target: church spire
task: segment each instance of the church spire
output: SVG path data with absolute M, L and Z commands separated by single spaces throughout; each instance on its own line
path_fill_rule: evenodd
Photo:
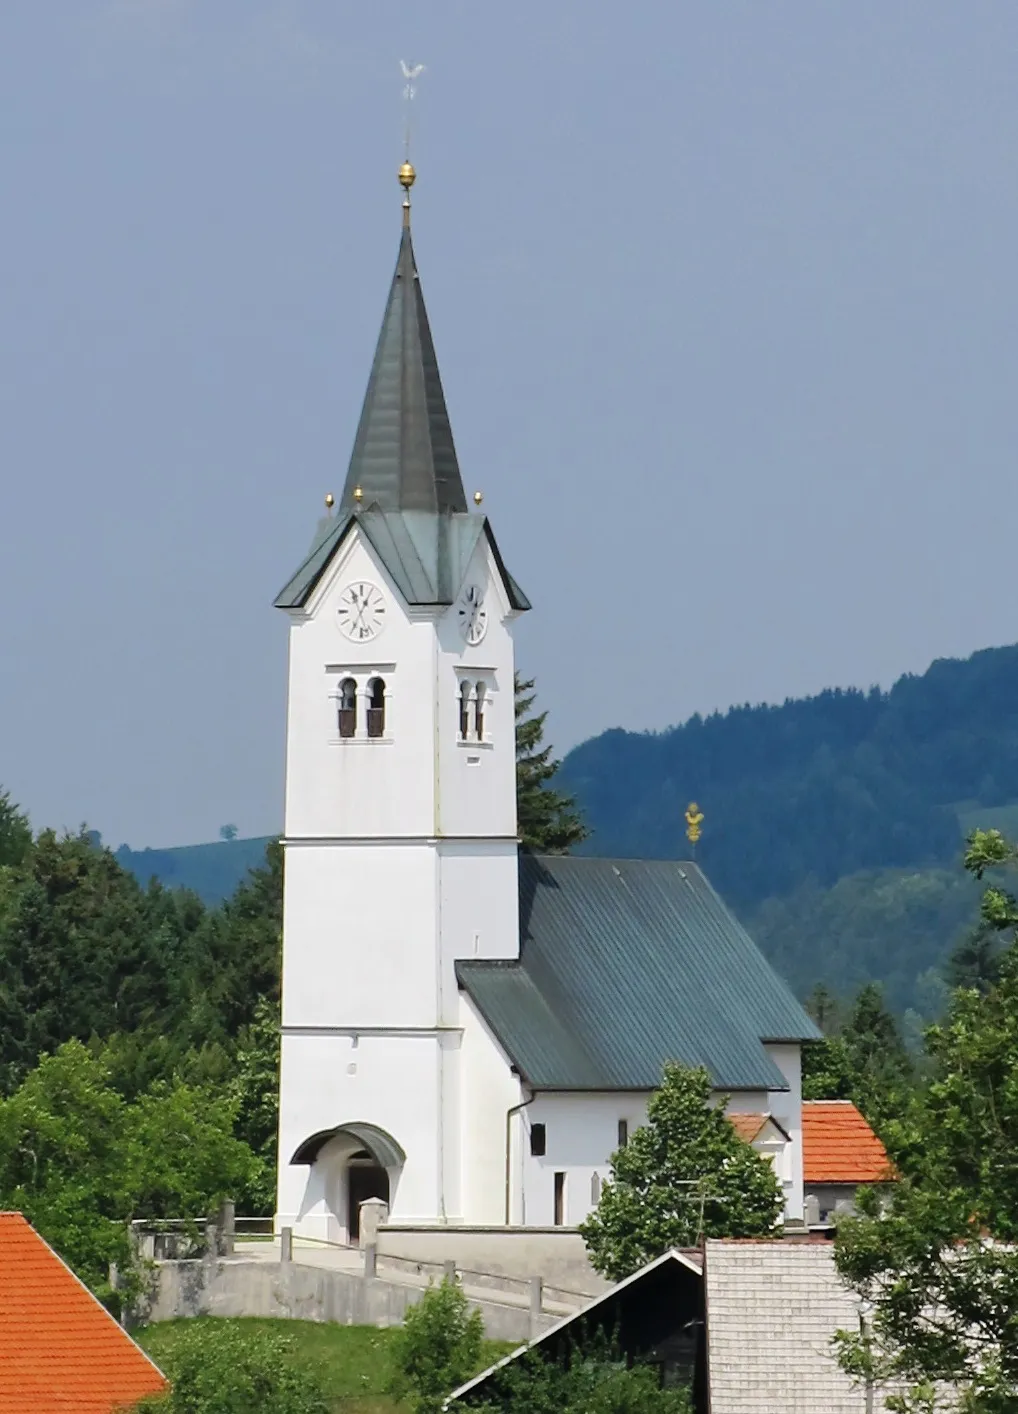
M 384 511 L 463 512 L 468 509 L 412 245 L 410 226 L 410 189 L 417 175 L 408 160 L 399 170 L 399 180 L 404 189 L 403 224 L 398 259 L 381 328 L 340 507 L 348 511 L 375 506 Z

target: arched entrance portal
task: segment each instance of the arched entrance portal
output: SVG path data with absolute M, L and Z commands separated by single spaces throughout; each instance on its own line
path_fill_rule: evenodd
M 324 1206 L 329 1240 L 354 1244 L 358 1241 L 360 1233 L 360 1205 L 369 1198 L 382 1198 L 388 1203 L 392 1201 L 405 1160 L 405 1153 L 393 1137 L 379 1127 L 363 1122 L 350 1122 L 315 1134 L 301 1144 L 293 1155 L 291 1163 L 312 1165 L 308 1188 Z

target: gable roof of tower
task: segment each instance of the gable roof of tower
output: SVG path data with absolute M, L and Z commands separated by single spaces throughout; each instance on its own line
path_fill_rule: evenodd
M 487 517 L 471 513 L 440 515 L 416 512 L 384 511 L 373 505 L 365 510 L 322 519 L 308 555 L 273 601 L 276 608 L 299 609 L 305 605 L 336 554 L 356 525 L 372 548 L 409 606 L 452 604 L 462 585 L 473 553 L 482 536 L 488 541 L 512 609 L 523 611 L 531 607 L 527 597 L 506 568 Z
M 694 863 L 522 854 L 520 858 L 520 960 L 457 962 L 456 975 L 508 1057 L 531 1088 L 573 1090 L 652 1089 L 659 1085 L 665 1061 L 704 1067 L 720 1090 L 782 1090 L 788 1083 L 764 1044 L 820 1039 L 820 1032 Z
M 396 267 L 390 289 L 338 513 L 322 520 L 307 556 L 273 602 L 281 609 L 302 609 L 353 526 L 357 525 L 410 606 L 451 604 L 461 588 L 472 553 L 481 537 L 486 536 L 513 609 L 530 609 L 529 600 L 506 569 L 486 517 L 468 510 L 407 218 L 403 228 Z
M 18 1212 L 0 1213 L 0 1414 L 37 1414 L 43 1410 L 83 1414 L 107 1414 L 133 1406 L 142 1398 L 163 1392 L 168 1384 L 158 1368 Z

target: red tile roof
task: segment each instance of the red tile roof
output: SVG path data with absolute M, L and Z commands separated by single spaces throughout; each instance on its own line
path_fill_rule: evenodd
M 893 1178 L 893 1170 L 883 1145 L 856 1107 L 849 1101 L 823 1101 L 802 1102 L 804 1180 L 806 1185 L 830 1183 L 859 1184 Z
M 19 1213 L 0 1213 L 0 1414 L 110 1414 L 167 1388 L 167 1382 L 151 1361 Z
M 769 1113 L 745 1112 L 729 1112 L 726 1116 L 740 1138 L 745 1142 L 752 1145 L 760 1136 L 765 1127 L 771 1125 L 786 1141 L 790 1138 L 782 1124 Z
M 751 1144 L 765 1124 L 769 1116 L 762 1113 L 740 1112 L 731 1112 L 727 1117 L 738 1135 L 744 1142 Z

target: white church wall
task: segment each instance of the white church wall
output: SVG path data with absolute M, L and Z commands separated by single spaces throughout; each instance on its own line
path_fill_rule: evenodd
M 438 734 L 437 808 L 438 832 L 448 837 L 482 835 L 516 841 L 514 648 L 510 624 L 516 615 L 509 605 L 488 541 L 483 536 L 474 552 L 463 584 L 481 589 L 488 614 L 486 635 L 476 646 L 464 643 L 456 602 L 437 623 L 439 673 L 436 692 L 441 729 Z M 461 688 L 466 684 L 472 707 L 467 738 L 460 733 Z M 475 710 L 478 683 L 483 687 L 482 736 L 477 740 Z
M 454 967 L 456 958 L 518 955 L 512 617 L 486 541 L 476 551 L 467 580 L 483 587 L 489 624 L 480 645 L 465 644 L 456 605 L 447 610 L 408 609 L 369 545 L 354 528 L 303 612 L 291 614 L 287 750 L 279 1221 L 334 1239 L 347 1222 L 346 1140 L 329 1141 L 312 1167 L 285 1162 L 308 1136 L 352 1121 L 377 1125 L 402 1146 L 408 1158 L 392 1189 L 392 1219 L 411 1223 L 461 1221 L 464 1196 L 462 1071 Z M 338 608 L 344 587 L 363 580 L 385 595 L 385 627 L 366 644 L 352 644 L 338 628 Z M 483 687 L 482 740 L 460 741 L 459 692 L 462 681 Z M 386 681 L 385 724 L 381 738 L 367 737 L 367 683 L 376 674 Z M 347 676 L 357 685 L 357 728 L 353 738 L 340 736 L 340 685 Z M 468 1099 L 476 1115 L 483 1102 L 473 1093 Z
M 291 617 L 287 738 L 285 831 L 286 837 L 337 838 L 432 836 L 435 832 L 434 718 L 435 710 L 434 614 L 411 616 L 373 551 L 354 529 L 304 611 Z M 365 644 L 351 643 L 339 629 L 337 612 L 343 588 L 355 581 L 371 582 L 384 592 L 386 613 L 383 631 Z M 367 685 L 372 676 L 380 676 L 386 684 L 385 729 L 380 739 L 367 738 Z M 349 675 L 357 682 L 357 734 L 351 740 L 339 737 L 339 684 Z
M 622 1092 L 576 1093 L 540 1093 L 523 1112 L 518 1124 L 522 1150 L 523 1200 L 512 1221 L 547 1227 L 555 1224 L 555 1173 L 564 1173 L 563 1224 L 569 1227 L 582 1222 L 596 1204 L 599 1185 L 610 1178 L 610 1156 L 619 1145 L 619 1120 L 625 1121 L 629 1136 L 646 1120 L 647 1093 Z M 801 1089 L 798 1046 L 770 1046 L 766 1048 L 789 1082 L 790 1091 L 743 1091 L 728 1097 L 727 1112 L 772 1113 L 793 1140 L 776 1159 L 775 1167 L 784 1189 L 786 1220 L 801 1220 L 803 1209 L 802 1176 Z M 545 1125 L 545 1155 L 531 1154 L 530 1131 L 537 1122 Z
M 284 1025 L 310 1026 L 434 1026 L 438 1019 L 438 960 L 435 942 L 438 908 L 435 850 L 428 842 L 292 844 L 286 846 L 282 996 Z
M 760 1114 L 768 1112 L 770 1108 L 770 1096 L 768 1091 L 743 1091 L 731 1093 L 727 1096 L 726 1113 L 745 1113 Z M 716 1092 L 711 1098 L 714 1105 L 720 1097 Z
M 511 959 L 519 956 L 518 851 L 515 838 L 508 840 L 444 840 L 438 845 L 441 948 L 441 1014 L 443 1021 L 455 1022 L 458 1012 L 455 960 L 464 959 Z
M 500 1049 L 470 999 L 463 992 L 459 996 L 462 1042 L 460 1053 L 461 1153 L 462 1222 L 474 1225 L 497 1225 L 505 1222 L 505 1206 L 507 1113 L 524 1098 L 518 1077 L 513 1075 Z M 519 1207 L 521 1146 L 519 1140 L 519 1123 L 509 1122 L 511 1149 L 510 1155 L 511 1207 Z M 518 1212 L 511 1212 L 512 1221 L 522 1221 Z
M 282 1042 L 280 1151 L 282 1158 L 277 1206 L 277 1226 L 290 1225 L 298 1232 L 331 1240 L 344 1240 L 346 1227 L 345 1178 L 342 1162 L 330 1163 L 328 1152 L 314 1166 L 287 1163 L 300 1145 L 314 1134 L 350 1123 L 370 1123 L 391 1136 L 407 1155 L 401 1170 L 390 1173 L 390 1208 L 394 1222 L 433 1221 L 443 1216 L 441 1147 L 435 1142 L 445 1126 L 440 1085 L 440 1039 L 439 1035 L 295 1034 L 284 1031 Z
M 583 1221 L 598 1201 L 600 1184 L 610 1177 L 609 1158 L 619 1144 L 619 1120 L 625 1120 L 630 1134 L 646 1120 L 646 1104 L 650 1092 L 542 1092 L 523 1112 L 523 1201 L 520 1221 L 528 1225 L 555 1226 L 555 1174 L 564 1173 L 562 1225 L 574 1226 Z M 546 1153 L 542 1156 L 532 1155 L 530 1137 L 534 1124 L 545 1124 Z
M 801 1221 L 804 1213 L 802 1119 L 801 1050 L 798 1044 L 771 1044 L 765 1046 L 768 1054 L 781 1071 L 789 1087 L 787 1091 L 770 1091 L 768 1109 L 790 1136 L 790 1142 L 786 1147 L 783 1177 L 785 1194 L 785 1215 L 788 1220 Z

